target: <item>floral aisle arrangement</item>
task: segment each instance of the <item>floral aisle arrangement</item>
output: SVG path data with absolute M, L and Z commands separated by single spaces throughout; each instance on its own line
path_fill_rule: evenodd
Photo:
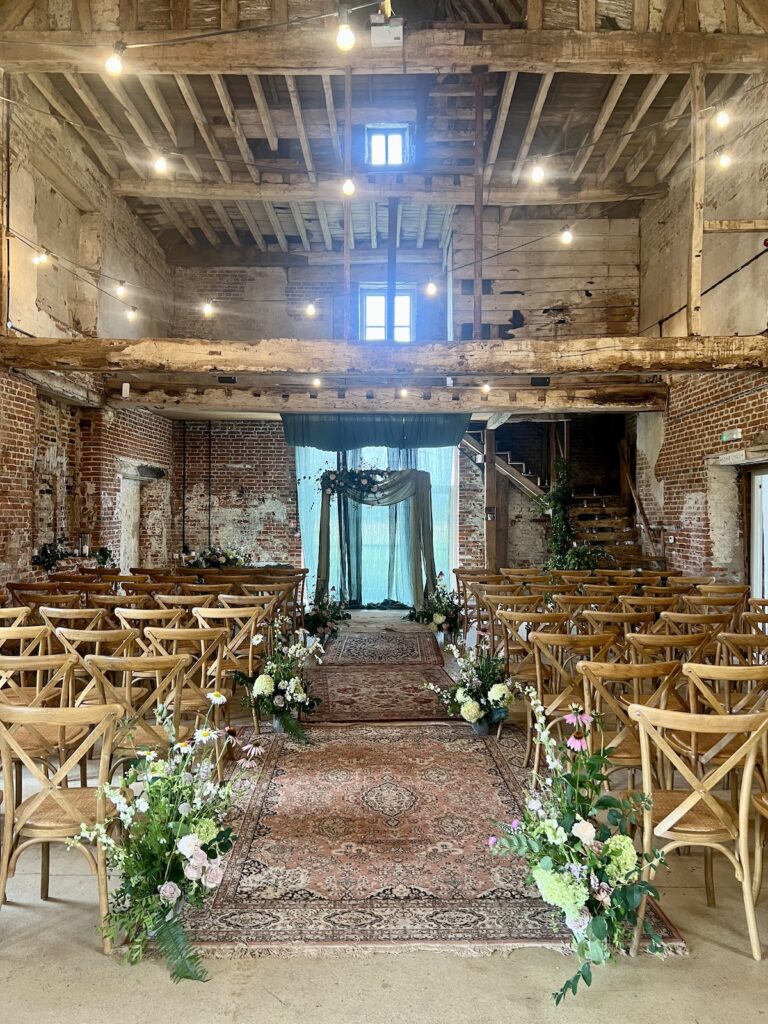
M 333 496 L 340 489 L 351 487 L 366 494 L 375 495 L 378 491 L 381 484 L 391 475 L 391 471 L 372 468 L 365 470 L 345 469 L 333 471 L 324 471 L 320 478 L 320 487 L 323 492 Z
M 558 1005 L 569 992 L 575 995 L 580 982 L 591 985 L 592 967 L 608 961 L 630 944 L 637 922 L 637 912 L 644 895 L 659 899 L 656 889 L 641 878 L 642 863 L 628 830 L 639 822 L 648 799 L 638 794 L 624 799 L 605 793 L 607 750 L 589 751 L 589 728 L 598 724 L 593 717 L 574 705 L 564 721 L 573 730 L 566 740 L 556 743 L 550 735 L 543 707 L 532 688 L 525 692 L 534 712 L 535 741 L 542 749 L 547 773 L 532 778 L 523 813 L 509 823 L 499 825 L 500 834 L 489 839 L 492 854 L 522 858 L 529 870 L 529 881 L 536 886 L 543 900 L 561 911 L 572 936 L 573 949 L 581 962 L 579 969 L 553 996 Z M 663 952 L 660 938 L 646 917 L 645 930 L 650 940 L 649 952 Z M 662 861 L 658 854 L 648 855 L 655 867 Z
M 426 596 L 421 609 L 411 609 L 408 616 L 410 620 L 428 624 L 435 633 L 441 632 L 446 636 L 453 639 L 458 636 L 461 613 L 460 599 L 456 593 L 447 589 L 443 572 L 438 575 L 435 588 L 430 595 Z
M 331 588 L 329 596 L 316 599 L 305 614 L 304 625 L 307 633 L 323 642 L 335 637 L 338 633 L 340 622 L 351 619 L 345 602 L 337 601 L 335 588 Z
M 491 725 L 507 718 L 508 709 L 514 698 L 509 681 L 506 676 L 504 659 L 491 654 L 487 641 L 484 637 L 477 646 L 467 649 L 450 645 L 447 649 L 455 656 L 459 669 L 459 680 L 446 689 L 432 683 L 424 684 L 426 688 L 436 693 L 448 708 L 451 714 L 460 717 L 472 725 L 474 731 L 480 734 L 487 734 Z
M 305 643 L 307 633 L 306 629 L 292 630 L 290 620 L 285 619 L 276 623 L 273 650 L 264 663 L 262 672 L 254 678 L 244 673 L 235 673 L 236 680 L 245 686 L 247 703 L 256 715 L 272 716 L 273 730 L 287 733 L 302 742 L 308 742 L 308 738 L 294 714 L 300 712 L 311 714 L 319 705 L 319 700 L 311 696 L 306 678 L 306 670 L 311 661 L 322 665 L 323 646 L 317 641 L 309 648 Z M 266 638 L 258 634 L 253 640 L 257 645 L 266 644 Z
M 103 827 L 82 828 L 80 838 L 73 842 L 98 840 L 104 847 L 109 870 L 120 878 L 119 886 L 110 894 L 107 933 L 114 941 L 123 935 L 127 943 L 127 960 L 134 965 L 142 959 L 151 940 L 156 942 L 168 965 L 173 980 L 207 980 L 199 956 L 190 947 L 180 914 L 185 904 L 199 908 L 223 880 L 222 856 L 231 849 L 235 837 L 226 822 L 236 781 L 218 782 L 218 761 L 235 741 L 233 732 L 216 732 L 208 714 L 189 740 L 175 741 L 171 715 L 160 705 L 157 716 L 169 739 L 168 755 L 160 758 L 154 751 L 145 751 L 128 769 L 120 785 L 104 787 L 109 807 L 115 809 Z M 225 695 L 215 692 L 208 695 L 212 705 L 226 703 Z M 251 746 L 244 749 L 244 764 L 259 752 Z
M 205 548 L 194 553 L 192 559 L 186 564 L 196 568 L 215 568 L 245 566 L 251 563 L 251 554 L 234 548 L 224 548 L 217 546 Z

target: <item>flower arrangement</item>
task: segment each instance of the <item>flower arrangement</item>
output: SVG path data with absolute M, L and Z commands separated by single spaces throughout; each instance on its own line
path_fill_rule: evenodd
M 331 588 L 329 596 L 316 597 L 309 609 L 305 614 L 304 625 L 308 634 L 323 641 L 333 638 L 338 632 L 338 623 L 350 619 L 346 603 L 337 600 L 335 596 L 335 588 Z
M 96 549 L 94 553 L 94 557 L 98 566 L 108 568 L 112 568 L 116 566 L 113 552 L 111 548 L 103 546 Z
M 366 470 L 343 469 L 335 471 L 325 471 L 320 478 L 320 487 L 323 492 L 330 495 L 334 495 L 340 490 L 353 489 L 366 494 L 375 495 L 378 491 L 381 484 L 391 475 L 391 471 L 370 468 Z
M 506 673 L 504 659 L 492 654 L 484 637 L 476 647 L 459 649 L 454 644 L 446 648 L 455 656 L 459 669 L 459 680 L 446 689 L 429 682 L 425 687 L 436 693 L 448 708 L 450 713 L 461 718 L 471 724 L 476 732 L 487 735 L 490 725 L 507 718 L 508 709 L 514 698 Z
M 105 850 L 109 870 L 118 873 L 121 883 L 110 895 L 106 933 L 114 940 L 123 934 L 127 942 L 126 958 L 133 965 L 142 959 L 151 940 L 155 940 L 166 960 L 173 980 L 207 980 L 198 955 L 191 950 L 180 916 L 185 903 L 198 908 L 223 880 L 222 856 L 231 849 L 235 837 L 225 822 L 236 782 L 218 782 L 218 763 L 227 748 L 236 741 L 232 732 L 217 732 L 210 723 L 210 712 L 188 740 L 175 741 L 171 716 L 161 704 L 156 717 L 169 736 L 168 754 L 161 758 L 153 751 L 144 751 L 128 769 L 120 784 L 103 787 L 109 804 L 115 810 L 104 825 L 93 828 L 83 827 L 76 842 L 98 840 Z M 212 706 L 227 701 L 222 693 L 208 694 Z M 260 752 L 256 747 L 244 748 L 246 763 Z
M 228 566 L 244 566 L 250 564 L 251 558 L 250 553 L 243 552 L 233 548 L 222 548 L 218 546 L 212 546 L 196 552 L 188 564 L 192 567 L 205 568 L 220 568 Z
M 289 619 L 282 619 L 275 624 L 275 638 L 273 650 L 264 664 L 262 672 L 254 678 L 240 672 L 235 673 L 235 679 L 246 687 L 246 699 L 254 714 L 272 716 L 274 730 L 287 733 L 302 742 L 308 742 L 308 737 L 293 714 L 294 711 L 310 715 L 319 704 L 319 700 L 311 696 L 306 678 L 306 668 L 311 660 L 322 665 L 323 646 L 317 641 L 310 647 L 305 646 L 307 631 L 303 629 L 291 631 Z M 260 634 L 253 638 L 256 645 L 266 644 L 266 639 Z
M 66 540 L 61 537 L 58 541 L 43 544 L 36 554 L 31 557 L 31 565 L 42 568 L 49 573 L 55 569 L 58 562 L 75 556 L 76 552 L 69 549 Z
M 579 983 L 592 984 L 592 967 L 610 961 L 615 953 L 626 948 L 637 923 L 637 912 L 644 895 L 658 899 L 658 891 L 641 878 L 642 862 L 627 831 L 639 821 L 648 798 L 638 794 L 624 799 L 605 793 L 607 749 L 590 752 L 589 733 L 596 720 L 575 705 L 563 720 L 573 730 L 565 741 L 554 743 L 543 708 L 533 688 L 524 691 L 533 708 L 535 741 L 541 746 L 547 774 L 533 777 L 521 816 L 499 826 L 500 834 L 489 839 L 492 854 L 522 858 L 529 870 L 529 881 L 535 884 L 543 900 L 561 911 L 572 936 L 573 949 L 581 961 L 579 969 L 553 996 L 558 1005 L 569 992 L 576 995 Z M 646 918 L 645 930 L 650 939 L 649 952 L 662 953 L 662 941 Z M 654 866 L 662 862 L 658 854 L 649 855 Z
M 461 615 L 461 607 L 458 595 L 446 588 L 444 575 L 441 571 L 438 575 L 435 588 L 425 599 L 421 609 L 411 609 L 408 615 L 410 620 L 429 624 L 434 633 L 443 632 L 446 636 L 454 637 L 458 634 Z

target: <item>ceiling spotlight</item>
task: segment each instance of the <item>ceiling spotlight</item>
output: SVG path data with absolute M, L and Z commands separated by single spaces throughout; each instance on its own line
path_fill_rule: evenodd
M 560 239 L 563 244 L 568 245 L 572 243 L 574 238 L 573 234 L 570 228 L 566 226 L 562 231 L 560 235 Z
M 35 254 L 32 259 L 33 264 L 38 265 L 43 265 L 49 263 L 49 256 L 47 251 L 44 250 L 40 252 Z
M 719 107 L 715 115 L 714 120 L 715 125 L 719 128 L 722 129 L 726 128 L 730 123 L 731 119 L 730 115 L 724 107 Z
M 716 150 L 717 164 L 720 169 L 728 169 L 732 164 L 732 158 L 728 152 L 722 149 Z
M 126 316 L 129 322 L 134 322 L 137 317 L 137 311 L 135 307 L 130 307 L 126 312 Z
M 408 396 L 408 392 L 407 388 L 401 388 L 399 392 L 399 397 L 401 398 L 405 398 Z
M 349 17 L 348 8 L 341 6 L 338 13 L 339 25 L 336 37 L 336 45 L 341 51 L 346 52 L 352 49 L 355 44 L 355 36 L 349 23 Z
M 113 53 L 106 59 L 105 68 L 108 73 L 113 76 L 119 76 L 123 70 L 123 64 L 122 55 L 126 48 L 124 43 L 119 42 L 115 44 Z
M 342 191 L 345 196 L 350 197 L 355 194 L 356 188 L 354 181 L 350 178 L 346 178 L 342 184 Z
M 128 399 L 130 396 L 130 382 L 123 382 L 121 386 L 121 397 L 124 399 Z
M 312 382 L 312 387 L 316 389 L 320 388 L 322 383 L 321 379 L 319 378 L 314 378 Z
M 305 308 L 305 315 L 310 318 L 316 317 L 317 312 L 317 308 L 315 302 L 309 302 Z
M 544 180 L 545 174 L 543 167 L 537 162 L 532 168 L 530 174 L 530 180 L 534 183 L 538 184 Z
M 215 313 L 215 308 L 212 302 L 208 301 L 203 304 L 201 311 L 203 316 L 207 319 L 209 319 L 213 317 Z
M 490 384 L 486 383 L 484 383 L 481 388 L 482 392 L 486 394 L 490 393 L 491 389 L 491 388 Z
M 425 292 L 428 297 L 434 297 L 437 293 L 437 287 L 433 280 L 430 279 L 427 284 L 425 288 Z
M 117 284 L 115 289 L 115 293 L 117 297 L 122 298 L 126 295 L 126 290 L 125 282 L 121 281 Z
M 153 168 L 155 173 L 161 175 L 167 174 L 168 168 L 168 162 L 165 156 L 161 154 L 154 159 Z

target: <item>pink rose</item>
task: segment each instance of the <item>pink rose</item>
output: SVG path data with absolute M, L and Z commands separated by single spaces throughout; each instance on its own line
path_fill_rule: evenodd
M 220 885 L 223 879 L 223 871 L 219 864 L 211 863 L 202 879 L 202 884 L 207 888 L 211 889 Z
M 175 882 L 169 881 L 159 887 L 159 896 L 162 902 L 171 905 L 175 904 L 182 892 L 179 887 Z
M 203 871 L 203 867 L 190 861 L 184 865 L 184 874 L 190 881 L 197 881 L 201 879 Z

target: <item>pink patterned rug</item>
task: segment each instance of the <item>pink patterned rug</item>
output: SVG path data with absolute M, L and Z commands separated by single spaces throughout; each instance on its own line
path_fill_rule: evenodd
M 330 722 L 372 722 L 441 721 L 449 718 L 447 709 L 435 693 L 425 689 L 425 683 L 433 683 L 442 688 L 450 685 L 451 679 L 442 667 L 431 666 L 395 668 L 375 665 L 365 665 L 346 668 L 335 666 L 314 668 L 311 673 L 311 694 L 320 698 L 321 704 L 309 720 L 310 724 Z
M 327 665 L 359 665 L 368 664 L 400 666 L 417 665 L 443 665 L 443 657 L 436 639 L 431 632 L 402 632 L 393 630 L 355 631 L 343 631 L 329 645 L 323 662 Z

